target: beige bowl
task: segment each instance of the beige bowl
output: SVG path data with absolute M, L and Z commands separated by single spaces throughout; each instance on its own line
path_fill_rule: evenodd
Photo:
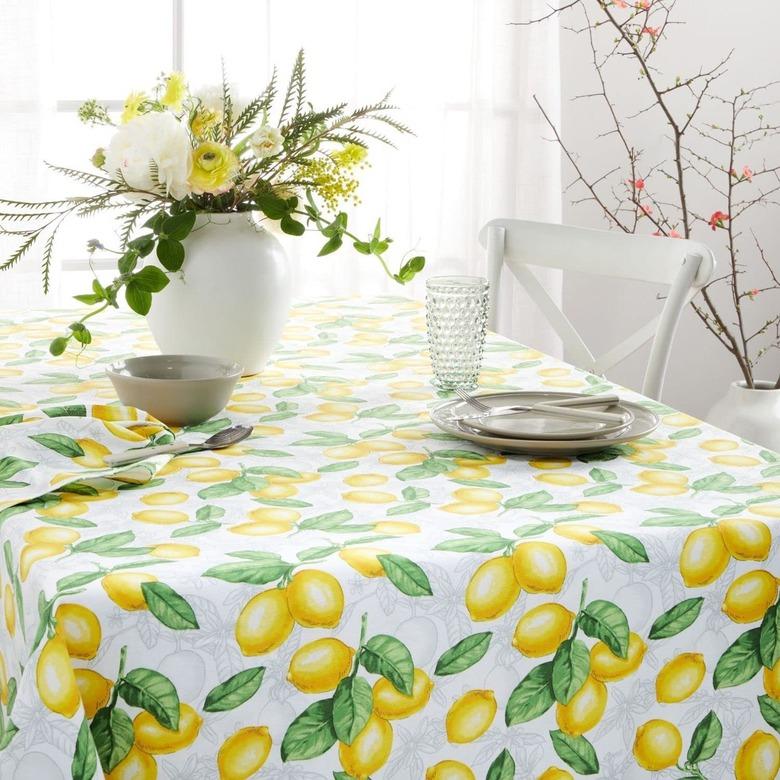
M 215 357 L 191 355 L 153 355 L 124 359 L 113 364 L 106 370 L 123 405 L 142 409 L 161 421 L 172 426 L 190 426 L 200 424 L 224 409 L 242 371 L 242 366 Z

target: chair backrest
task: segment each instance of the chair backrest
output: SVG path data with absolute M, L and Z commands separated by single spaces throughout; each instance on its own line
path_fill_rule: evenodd
M 495 219 L 487 223 L 480 232 L 480 243 L 487 251 L 487 273 L 491 288 L 490 328 L 494 329 L 498 320 L 498 291 L 501 269 L 505 263 L 546 317 L 563 342 L 568 358 L 579 367 L 601 375 L 652 339 L 653 342 L 641 392 L 657 401 L 660 397 L 673 337 L 683 308 L 712 277 L 715 267 L 715 256 L 706 245 L 691 240 L 637 235 L 619 232 L 510 219 Z M 577 271 L 595 275 L 664 284 L 669 290 L 661 313 L 599 358 L 594 357 L 572 324 L 531 271 L 529 265 Z

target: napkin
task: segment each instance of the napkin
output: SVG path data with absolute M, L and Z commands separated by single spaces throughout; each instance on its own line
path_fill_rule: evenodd
M 174 436 L 168 427 L 141 410 L 117 405 L 75 405 L 40 407 L 29 411 L 0 418 L 0 522 L 6 517 L 9 509 L 44 497 L 67 486 L 67 492 L 89 495 L 99 492 L 94 483 L 109 476 L 114 481 L 139 484 L 148 480 L 173 456 L 159 455 L 146 459 L 140 464 L 110 467 L 104 461 L 104 456 L 139 447 L 173 442 Z

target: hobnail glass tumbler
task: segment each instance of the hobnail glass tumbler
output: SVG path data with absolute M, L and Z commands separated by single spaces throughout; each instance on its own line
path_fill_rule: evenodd
M 472 389 L 476 387 L 482 360 L 489 308 L 489 282 L 482 277 L 460 276 L 433 277 L 427 281 L 426 308 L 426 319 L 429 349 L 434 375 L 433 384 L 443 389 L 465 388 Z

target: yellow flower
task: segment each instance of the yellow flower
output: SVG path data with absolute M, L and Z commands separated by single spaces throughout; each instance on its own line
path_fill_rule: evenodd
M 229 190 L 232 186 L 232 180 L 239 170 L 239 161 L 234 152 L 225 145 L 212 142 L 203 142 L 193 151 L 193 165 L 189 180 L 193 192 L 197 194 L 206 193 L 218 194 Z
M 337 165 L 344 167 L 350 167 L 359 165 L 364 162 L 367 156 L 367 149 L 355 143 L 346 143 L 342 149 L 332 153 L 331 158 L 335 161 Z
M 127 97 L 124 104 L 123 111 L 119 120 L 123 124 L 128 122 L 141 114 L 141 108 L 144 102 L 147 98 L 144 92 L 131 92 Z
M 195 112 L 191 122 L 191 129 L 194 136 L 199 139 L 205 138 L 216 125 L 218 125 L 222 118 L 221 113 L 202 106 Z
M 182 103 L 186 93 L 187 87 L 184 75 L 180 72 L 173 72 L 167 78 L 165 82 L 165 90 L 160 100 L 161 104 L 176 113 L 180 112 L 182 108 Z
M 322 199 L 330 210 L 337 210 L 340 204 L 350 201 L 357 205 L 359 201 L 357 194 L 359 182 L 352 174 L 349 166 L 340 166 L 330 155 L 320 155 L 315 158 L 307 161 L 301 168 L 300 177 L 308 182 L 311 182 L 311 186 Z

